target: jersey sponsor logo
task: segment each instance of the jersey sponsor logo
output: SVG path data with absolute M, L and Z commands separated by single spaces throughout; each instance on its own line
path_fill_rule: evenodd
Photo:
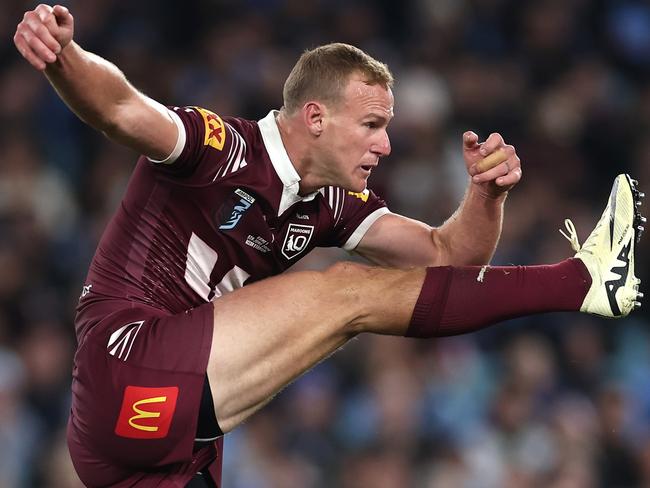
M 246 239 L 245 244 L 263 253 L 270 252 L 269 241 L 265 239 L 260 236 L 254 236 L 249 234 Z
M 220 207 L 218 214 L 219 230 L 232 230 L 239 222 L 244 214 L 252 205 L 256 199 L 239 188 L 234 191 L 234 194 Z
M 348 191 L 348 195 L 353 196 L 361 200 L 365 203 L 368 200 L 369 196 L 369 190 L 367 189 L 362 192 L 356 192 Z
M 632 236 L 629 241 L 621 250 L 616 260 L 621 264 L 613 266 L 610 270 L 611 274 L 617 277 L 617 278 L 606 281 L 605 280 L 606 292 L 611 309 L 614 316 L 622 315 L 616 299 L 616 294 L 619 289 L 625 285 L 629 271 L 629 267 L 630 261 L 629 257 L 631 246 Z
M 223 149 L 226 138 L 226 133 L 223 121 L 219 116 L 212 112 L 202 108 L 196 107 L 196 109 L 202 116 L 204 121 L 205 127 L 204 145 L 208 146 L 208 145 L 220 151 Z
M 167 436 L 175 410 L 179 391 L 178 387 L 149 387 L 127 386 L 125 390 L 121 410 L 115 428 L 115 434 L 122 437 L 138 439 L 159 439 Z
M 112 333 L 108 341 L 108 346 L 109 354 L 124 361 L 127 360 L 139 331 L 144 322 L 143 320 L 132 322 L 121 327 Z
M 89 285 L 83 285 L 82 290 L 80 297 L 80 299 L 85 297 L 90 293 L 92 288 L 92 284 L 87 284 Z
M 294 258 L 303 252 L 307 247 L 313 234 L 314 226 L 290 223 L 282 247 L 282 254 L 289 260 Z

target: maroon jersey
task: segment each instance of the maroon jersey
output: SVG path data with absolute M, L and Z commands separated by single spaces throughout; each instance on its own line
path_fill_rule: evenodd
M 300 178 L 290 161 L 282 143 L 273 112 L 258 122 L 220 116 L 199 107 L 175 108 L 169 112 L 179 127 L 179 141 L 174 151 L 166 161 L 153 162 L 143 157 L 139 160 L 122 203 L 103 236 L 91 265 L 80 306 L 93 303 L 96 298 L 114 298 L 138 302 L 173 313 L 190 309 L 249 283 L 283 272 L 315 247 L 338 246 L 348 250 L 354 249 L 373 222 L 388 211 L 383 202 L 368 190 L 358 194 L 334 187 L 326 187 L 310 195 L 300 196 L 298 190 Z
M 388 211 L 383 202 L 368 190 L 357 194 L 331 186 L 301 197 L 298 193 L 300 179 L 283 146 L 273 112 L 259 122 L 221 117 L 196 106 L 169 110 L 180 131 L 174 152 L 163 162 L 140 158 L 120 207 L 104 233 L 90 267 L 79 304 L 76 326 L 79 343 L 73 373 L 73 398 L 68 440 L 76 470 L 88 486 L 157 486 L 161 479 L 185 484 L 205 460 L 212 460 L 212 477 L 219 479 L 221 443 L 192 451 L 199 407 L 213 329 L 213 311 L 209 302 L 245 284 L 283 272 L 317 246 L 338 246 L 352 251 L 375 220 Z

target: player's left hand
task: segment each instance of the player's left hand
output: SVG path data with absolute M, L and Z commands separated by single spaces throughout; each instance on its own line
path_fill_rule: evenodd
M 492 133 L 484 142 L 479 143 L 478 135 L 472 131 L 468 131 L 463 134 L 463 155 L 468 172 L 472 178 L 472 184 L 477 185 L 485 196 L 496 197 L 512 189 L 520 180 L 522 176 L 521 163 L 514 147 L 506 144 L 502 136 L 497 133 Z

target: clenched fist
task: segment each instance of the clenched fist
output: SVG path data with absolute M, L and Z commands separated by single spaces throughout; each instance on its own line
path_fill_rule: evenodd
M 53 63 L 57 60 L 57 56 L 72 40 L 74 28 L 74 19 L 66 7 L 59 5 L 51 6 L 40 3 L 34 10 L 26 12 L 23 19 L 18 25 L 14 38 L 14 42 L 18 50 L 27 61 L 38 70 L 44 70 L 48 63 Z

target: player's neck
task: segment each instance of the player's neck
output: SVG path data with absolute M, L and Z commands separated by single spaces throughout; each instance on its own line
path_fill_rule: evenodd
M 281 110 L 276 119 L 277 124 L 283 145 L 291 162 L 301 179 L 299 194 L 305 196 L 325 186 L 318 178 L 314 161 L 309 152 L 310 146 L 304 135 L 296 125 L 295 120 L 288 116 Z

